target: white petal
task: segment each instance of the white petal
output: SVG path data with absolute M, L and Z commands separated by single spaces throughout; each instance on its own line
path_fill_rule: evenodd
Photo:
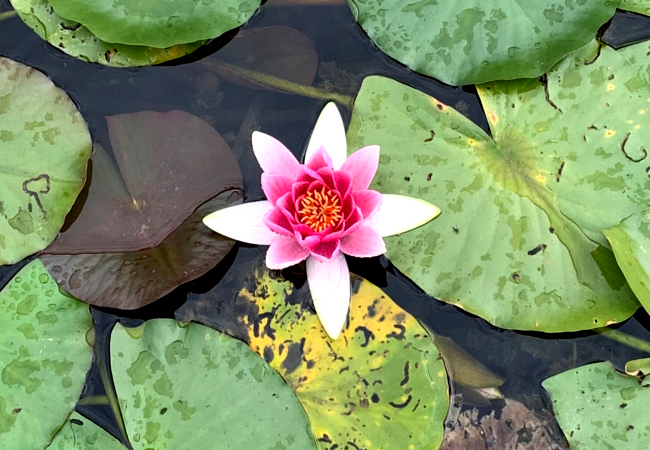
M 350 275 L 344 254 L 340 254 L 330 262 L 320 262 L 311 256 L 306 259 L 307 277 L 314 306 L 321 323 L 329 336 L 333 339 L 337 339 L 346 322 L 350 300 Z
M 335 103 L 329 102 L 323 109 L 316 123 L 309 142 L 304 159 L 305 163 L 309 162 L 320 146 L 324 146 L 332 161 L 334 169 L 339 169 L 343 164 L 347 158 L 347 146 L 344 123 L 337 107 Z
M 259 245 L 269 245 L 279 237 L 280 235 L 270 230 L 262 221 L 264 215 L 273 209 L 273 205 L 267 201 L 258 201 L 234 206 L 222 209 L 212 213 L 203 218 L 203 223 L 214 231 L 227 237 L 242 242 Z
M 412 197 L 397 195 L 383 194 L 382 204 L 379 211 L 372 217 L 369 220 L 370 225 L 378 231 L 382 237 L 403 233 L 410 230 L 425 224 L 439 215 L 441 211 L 438 207 L 426 201 Z

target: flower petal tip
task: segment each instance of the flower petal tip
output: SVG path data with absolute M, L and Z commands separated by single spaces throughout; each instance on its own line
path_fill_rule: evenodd
M 349 308 L 351 291 L 349 270 L 344 255 L 340 254 L 330 262 L 320 262 L 311 256 L 307 258 L 307 276 L 314 307 L 323 327 L 330 338 L 337 339 L 345 325 Z
M 318 118 L 308 144 L 304 159 L 305 162 L 309 162 L 318 149 L 323 146 L 330 157 L 332 161 L 334 169 L 339 169 L 343 164 L 347 158 L 347 144 L 344 123 L 338 108 L 335 103 L 330 102 L 325 105 Z
M 427 201 L 420 199 L 406 196 L 389 194 L 382 194 L 382 204 L 380 210 L 369 220 L 373 227 L 384 237 L 400 234 L 419 227 L 429 222 L 439 215 L 442 211 L 437 206 Z

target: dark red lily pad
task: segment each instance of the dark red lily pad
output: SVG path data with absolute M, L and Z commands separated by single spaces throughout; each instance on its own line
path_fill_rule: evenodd
M 93 305 L 124 309 L 136 309 L 157 300 L 181 284 L 192 280 L 210 271 L 231 249 L 235 242 L 213 232 L 202 223 L 202 218 L 215 210 L 242 202 L 243 196 L 241 174 L 236 160 L 227 144 L 214 129 L 197 117 L 181 110 L 167 113 L 146 112 L 107 117 L 111 140 L 117 163 L 100 147 L 96 147 L 92 160 L 92 180 L 81 212 L 57 240 L 40 255 L 43 264 L 61 287 L 76 297 Z
M 237 67 L 276 77 L 281 79 L 308 86 L 312 84 L 316 76 L 318 68 L 318 56 L 314 45 L 308 37 L 299 31 L 285 26 L 269 26 L 240 31 L 232 41 L 217 53 L 217 59 Z M 218 66 L 218 73 L 232 83 L 251 88 L 264 89 L 268 88 L 239 72 L 233 71 L 224 66 Z
M 80 214 L 68 229 L 60 235 L 44 252 L 50 254 L 70 254 L 112 252 L 131 252 L 157 246 L 204 202 L 222 192 L 231 189 L 242 189 L 242 179 L 238 164 L 228 145 L 218 132 L 200 118 L 183 111 L 174 111 L 163 113 L 145 111 L 107 117 L 108 129 L 116 163 L 104 152 L 96 150 L 92 157 L 94 171 L 88 197 Z

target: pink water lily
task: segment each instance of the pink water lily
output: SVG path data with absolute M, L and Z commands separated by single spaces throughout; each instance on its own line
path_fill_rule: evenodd
M 236 240 L 253 244 L 270 246 L 266 258 L 266 266 L 271 269 L 283 269 L 306 260 L 308 282 L 315 309 L 324 328 L 331 338 L 336 339 L 345 325 L 350 299 L 350 276 L 344 254 L 356 257 L 374 257 L 386 252 L 383 237 L 401 233 L 420 226 L 434 218 L 440 213 L 439 208 L 425 201 L 405 196 L 382 194 L 368 188 L 378 168 L 380 150 L 378 146 L 363 147 L 348 157 L 345 131 L 341 115 L 333 102 L 324 107 L 313 132 L 305 156 L 306 165 L 300 164 L 293 154 L 281 143 L 271 136 L 258 132 L 253 132 L 252 141 L 254 153 L 263 171 L 262 188 L 268 200 L 242 204 L 214 212 L 204 218 L 204 223 L 216 232 Z

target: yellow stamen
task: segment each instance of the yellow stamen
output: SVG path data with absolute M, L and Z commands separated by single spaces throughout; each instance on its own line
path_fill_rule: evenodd
M 323 187 L 320 192 L 316 190 L 310 191 L 301 199 L 298 215 L 301 222 L 317 232 L 321 232 L 329 227 L 337 225 L 341 218 L 341 213 L 342 207 L 340 198 L 337 193 Z

